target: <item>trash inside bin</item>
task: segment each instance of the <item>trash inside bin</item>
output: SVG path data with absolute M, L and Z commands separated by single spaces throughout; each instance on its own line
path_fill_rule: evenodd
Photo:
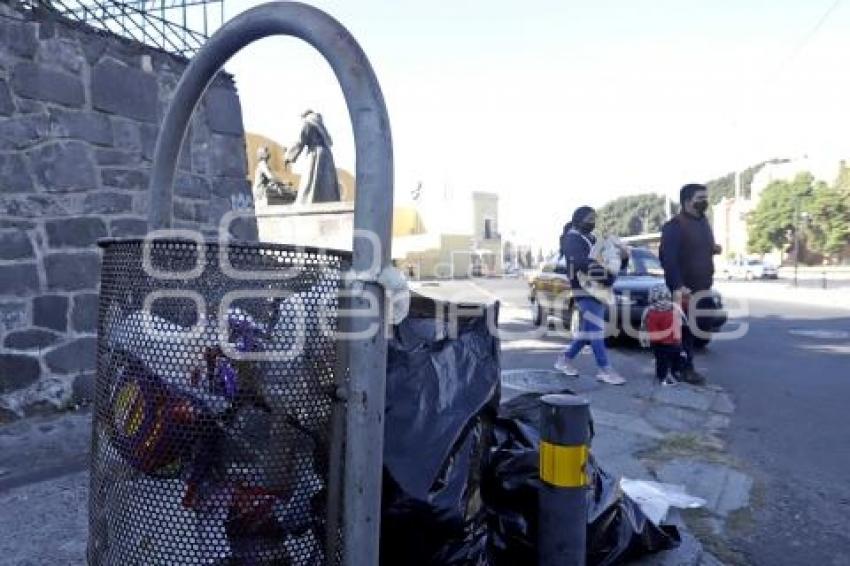
M 335 397 L 336 302 L 341 270 L 349 261 L 347 254 L 277 245 L 153 240 L 146 255 L 143 240 L 104 240 L 98 328 L 98 357 L 91 471 L 89 564 L 192 565 L 196 564 L 299 565 L 336 564 L 337 556 L 325 557 L 326 525 L 339 502 L 327 502 L 328 467 L 342 464 L 329 462 L 330 416 Z M 172 273 L 164 278 L 156 270 Z
M 482 494 L 488 510 L 490 554 L 493 566 L 534 566 L 537 562 L 537 540 L 539 469 L 539 394 L 531 393 L 516 397 L 503 405 L 494 427 L 495 443 L 482 478 Z M 637 504 L 620 490 L 616 478 L 607 473 L 591 455 L 588 473 L 591 481 L 588 497 L 587 563 L 591 565 L 608 566 L 677 546 L 680 539 L 677 527 L 670 525 L 655 526 L 646 516 Z
M 451 305 L 413 294 L 409 316 L 395 328 L 388 352 L 381 549 L 381 563 L 387 565 L 486 565 L 486 518 L 479 491 L 482 465 L 492 443 L 492 423 L 498 411 L 500 384 L 499 340 L 489 330 L 488 321 L 495 327 L 499 305 Z

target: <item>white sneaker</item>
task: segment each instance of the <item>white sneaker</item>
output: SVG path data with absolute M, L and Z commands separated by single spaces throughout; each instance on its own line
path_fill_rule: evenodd
M 662 380 L 661 385 L 664 386 L 674 386 L 678 384 L 679 383 L 674 377 L 670 376 L 667 376 Z
M 626 383 L 626 380 L 618 372 L 609 366 L 599 370 L 596 376 L 596 379 L 602 382 L 613 385 L 622 385 Z
M 570 377 L 575 377 L 579 376 L 579 371 L 566 359 L 564 355 L 559 355 L 554 365 L 554 368 L 559 371 Z

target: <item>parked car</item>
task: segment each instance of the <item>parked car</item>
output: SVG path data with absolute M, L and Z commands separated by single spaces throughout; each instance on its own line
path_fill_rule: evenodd
M 619 275 L 614 285 L 614 303 L 606 314 L 606 320 L 609 325 L 608 335 L 612 337 L 636 337 L 635 331 L 639 330 L 643 312 L 648 305 L 648 295 L 651 288 L 664 283 L 663 269 L 657 256 L 645 248 L 632 248 L 627 269 Z M 568 325 L 571 332 L 576 331 L 579 323 L 578 310 L 574 305 L 573 294 L 568 277 L 565 273 L 563 259 L 554 254 L 542 264 L 540 270 L 529 278 L 529 297 L 533 322 L 537 327 L 547 322 L 550 316 L 558 318 Z M 713 290 L 710 296 L 703 300 L 699 307 L 712 313 L 697 320 L 698 328 L 711 333 L 718 331 L 728 319 L 723 307 L 721 294 Z M 709 338 L 696 339 L 696 347 L 702 347 L 709 343 Z
M 776 267 L 756 259 L 738 259 L 732 260 L 726 264 L 721 272 L 722 276 L 728 279 L 741 278 L 748 280 L 759 279 L 778 279 L 778 271 Z

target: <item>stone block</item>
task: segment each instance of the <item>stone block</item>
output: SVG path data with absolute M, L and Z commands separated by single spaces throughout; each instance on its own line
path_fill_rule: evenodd
M 247 179 L 243 178 L 229 178 L 217 177 L 212 180 L 212 191 L 214 195 L 230 200 L 232 195 L 243 194 L 250 194 L 250 185 Z
M 31 240 L 26 232 L 22 230 L 0 230 L 0 260 L 8 260 L 29 259 L 34 258 L 34 251 Z
M 98 305 L 98 294 L 94 293 L 84 293 L 74 296 L 71 318 L 73 330 L 86 333 L 95 333 L 97 329 Z
M 42 103 L 37 101 L 25 99 L 19 99 L 17 102 L 17 110 L 20 115 L 37 114 L 41 114 L 45 113 L 45 105 Z
M 61 200 L 58 196 L 36 195 L 18 195 L 4 198 L 0 197 L 0 210 L 10 217 L 37 218 L 42 218 L 48 216 L 64 216 L 70 213 L 68 208 Z
M 0 154 L 0 194 L 19 193 L 25 193 L 34 191 L 34 185 L 23 156 L 16 153 Z
M 138 191 L 147 190 L 149 181 L 148 173 L 144 171 L 133 169 L 119 169 L 107 168 L 101 170 L 101 182 L 104 187 Z
M 49 127 L 48 117 L 42 114 L 30 114 L 22 116 L 17 116 L 0 121 L 0 149 L 5 151 L 25 149 L 47 139 Z
M 211 131 L 215 133 L 241 136 L 244 132 L 240 101 L 234 90 L 223 88 L 210 88 L 205 95 L 205 99 L 207 123 Z
M 14 330 L 22 328 L 28 325 L 27 308 L 27 304 L 23 302 L 4 302 L 0 304 L 0 332 Z
M 4 50 L 14 55 L 27 59 L 32 59 L 35 55 L 38 48 L 38 41 L 33 24 L 22 22 L 18 22 L 11 19 L 4 19 L 0 21 L 0 49 Z
M 51 329 L 61 332 L 67 331 L 68 325 L 68 312 L 69 300 L 67 296 L 53 295 L 45 295 L 33 298 L 33 322 L 34 326 Z
M 209 175 L 211 170 L 210 145 L 209 139 L 199 133 L 203 130 L 199 128 L 193 132 L 191 144 L 191 158 L 192 164 L 191 171 L 197 174 L 205 175 Z
M 99 238 L 107 237 L 108 233 L 105 222 L 99 217 L 82 217 L 60 220 L 51 220 L 44 222 L 47 235 L 48 246 L 52 248 L 77 247 L 89 247 L 94 246 Z
M 180 199 L 174 199 L 174 219 L 205 223 L 209 221 L 209 207 L 208 203 L 203 203 L 187 201 Z
M 210 153 L 210 172 L 212 176 L 219 177 L 231 177 L 244 179 L 246 175 L 247 165 L 244 142 L 241 137 L 214 134 L 211 136 Z
M 104 60 L 93 67 L 92 74 L 92 104 L 94 108 L 136 120 L 147 122 L 157 122 L 158 97 L 158 85 L 154 76 L 137 69 L 126 66 L 111 60 Z
M 4 79 L 0 79 L 0 116 L 9 116 L 15 112 L 15 106 L 7 83 Z
M 53 137 L 62 138 L 72 138 L 87 141 L 95 145 L 108 146 L 113 145 L 113 137 L 112 126 L 108 117 L 99 113 L 83 111 L 70 111 L 58 108 L 53 108 L 49 111 L 50 121 L 50 133 Z
M 113 120 L 114 142 L 115 148 L 136 153 L 142 152 L 144 147 L 142 134 L 147 128 L 141 126 L 137 123 L 129 120 L 115 118 Z
M 26 220 L 10 219 L 4 218 L 0 218 L 0 229 L 12 228 L 24 230 L 31 230 L 36 227 L 36 223 Z
M 81 49 L 86 60 L 90 65 L 94 65 L 101 59 L 107 48 L 107 40 L 102 36 L 94 34 L 86 34 L 81 37 Z
M 149 124 L 140 124 L 141 146 L 141 153 L 144 160 L 153 161 L 153 157 L 155 152 L 155 147 L 158 135 L 159 129 L 157 125 Z
M 44 40 L 51 39 L 56 37 L 56 22 L 50 19 L 46 19 L 43 21 L 39 22 L 38 31 L 38 40 Z
M 134 70 L 138 69 L 141 55 L 151 51 L 151 49 L 141 44 L 134 41 L 108 41 L 104 61 L 125 65 Z
M 69 374 L 94 370 L 96 362 L 96 349 L 97 340 L 93 337 L 84 337 L 72 341 L 49 352 L 45 356 L 45 360 L 48 367 L 51 371 L 60 374 Z
M 95 252 L 80 252 L 76 253 L 52 253 L 45 256 L 44 263 L 47 276 L 47 288 L 52 291 L 76 291 L 96 288 L 99 276 L 99 254 Z
M 86 195 L 82 207 L 82 213 L 89 214 L 112 214 L 127 213 L 132 211 L 132 204 L 133 200 L 131 195 L 118 193 L 106 192 L 99 192 Z
M 40 290 L 40 284 L 35 263 L 21 263 L 19 264 L 8 264 L 0 265 L 0 295 L 28 296 L 37 294 Z
M 141 191 L 133 193 L 133 202 L 132 211 L 135 215 L 142 216 L 149 214 L 149 194 L 145 191 Z
M 22 389 L 36 382 L 39 378 L 41 374 L 40 365 L 38 359 L 32 356 L 20 354 L 0 354 L 0 394 L 2 394 Z
M 213 196 L 210 200 L 209 206 L 210 210 L 210 216 L 217 226 L 224 215 L 232 210 L 229 199 L 216 196 Z
M 82 80 L 78 77 L 62 72 L 52 70 L 39 65 L 27 62 L 17 63 L 12 72 L 11 85 L 14 92 L 21 97 L 59 104 L 68 107 L 79 108 L 85 104 L 85 92 Z
M 84 405 L 94 401 L 95 397 L 95 385 L 96 374 L 92 372 L 85 372 L 79 374 L 74 378 L 72 386 L 72 400 L 75 404 Z
M 79 45 L 76 41 L 71 41 L 59 38 L 53 38 L 40 42 L 39 58 L 42 62 L 59 68 L 75 75 L 80 73 L 85 63 L 85 59 Z
M 6 348 L 22 350 L 39 350 L 55 344 L 59 341 L 59 335 L 51 331 L 39 329 L 26 329 L 17 331 L 7 334 L 4 340 L 4 345 Z
M 118 166 L 123 167 L 140 164 L 140 157 L 138 153 L 120 150 L 99 148 L 95 150 L 95 160 L 98 166 L 113 167 Z
M 97 177 L 91 154 L 85 143 L 78 141 L 68 141 L 51 143 L 30 151 L 28 155 L 37 181 L 46 192 L 75 192 L 88 191 L 98 188 Z
M 211 190 L 210 183 L 205 177 L 181 173 L 175 178 L 174 192 L 176 196 L 205 200 L 210 198 Z
M 148 231 L 148 223 L 144 220 L 133 218 L 122 218 L 120 219 L 115 219 L 110 222 L 110 233 L 112 237 L 131 237 L 144 236 Z

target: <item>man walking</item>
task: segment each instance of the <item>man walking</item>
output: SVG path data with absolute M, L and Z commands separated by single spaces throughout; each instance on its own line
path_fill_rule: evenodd
M 699 184 L 687 184 L 680 189 L 681 212 L 665 224 L 662 229 L 660 257 L 664 270 L 667 285 L 673 293 L 674 299 L 688 315 L 688 324 L 683 328 L 682 341 L 688 359 L 682 376 L 685 381 L 696 384 L 704 384 L 705 378 L 694 369 L 693 362 L 694 337 L 693 332 L 697 327 L 692 314 L 694 308 L 699 307 L 699 300 L 712 287 L 714 271 L 713 255 L 720 253 L 721 249 L 715 242 L 711 227 L 705 215 L 708 205 L 707 187 Z M 695 297 L 697 301 L 690 301 Z

